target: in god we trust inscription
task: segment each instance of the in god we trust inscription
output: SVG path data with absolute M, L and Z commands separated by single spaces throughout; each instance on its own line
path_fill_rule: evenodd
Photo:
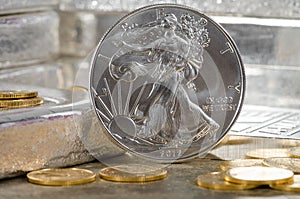
M 124 17 L 110 29 L 100 42 L 95 53 L 90 74 L 90 92 L 93 106 L 108 136 L 119 146 L 128 151 L 146 158 L 167 162 L 183 160 L 205 154 L 215 146 L 229 130 L 236 119 L 242 106 L 245 84 L 245 79 L 243 67 L 238 50 L 230 37 L 221 26 L 205 15 L 185 6 L 163 4 L 145 7 L 137 10 Z M 217 104 L 220 108 L 215 108 Z

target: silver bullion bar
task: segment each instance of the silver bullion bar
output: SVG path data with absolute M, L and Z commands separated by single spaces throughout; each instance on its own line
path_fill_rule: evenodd
M 286 19 L 241 17 L 219 16 L 211 16 L 224 27 L 233 38 L 239 47 L 244 63 L 250 64 L 271 65 L 275 65 L 296 66 L 300 61 L 300 43 L 297 38 L 300 33 L 300 23 L 299 19 Z M 94 40 L 98 41 L 108 29 L 110 27 L 120 18 L 125 14 L 120 12 L 121 13 L 107 14 L 96 14 L 98 13 L 81 14 L 71 13 L 67 14 L 66 19 L 62 19 L 62 25 L 61 32 L 66 33 L 61 38 L 63 53 L 71 55 L 87 55 L 96 46 Z M 92 25 L 91 26 L 89 21 L 84 19 L 85 17 L 91 15 L 95 16 L 87 18 L 93 18 L 93 25 L 95 22 L 98 26 Z
M 84 57 L 93 51 L 96 45 L 101 38 L 104 34 L 119 18 L 125 14 L 121 12 L 119 13 L 104 14 L 87 12 L 60 12 L 60 50 L 62 55 L 77 56 Z
M 238 46 L 242 56 L 244 63 L 251 64 L 272 65 L 299 66 L 300 58 L 300 42 L 298 39 L 298 35 L 300 35 L 300 19 L 285 19 L 265 18 L 241 17 L 219 16 L 214 16 L 213 18 L 223 26 L 233 38 Z
M 42 61 L 48 60 L 51 58 L 56 57 L 59 51 L 59 36 L 58 32 L 59 24 L 59 18 L 57 13 L 53 11 L 49 11 L 45 12 L 40 12 L 25 14 L 21 14 L 2 16 L 0 18 L 0 69 L 8 67 L 17 66 L 26 64 L 30 64 Z
M 237 15 L 267 17 L 300 18 L 300 4 L 298 0 L 263 0 L 265 1 L 257 0 L 246 1 L 242 0 L 203 0 L 199 1 L 191 0 L 162 0 L 158 1 L 148 0 L 127 0 L 129 1 L 121 0 L 62 0 L 60 5 L 61 9 L 66 10 L 90 10 L 98 12 L 112 12 L 127 11 L 131 11 L 139 7 L 155 3 L 177 3 L 189 6 L 198 9 L 203 12 L 211 13 Z
M 287 66 L 272 66 L 272 67 L 264 65 L 247 65 L 246 69 L 247 83 L 248 81 L 247 88 L 245 104 L 254 105 L 259 105 L 273 107 L 279 107 L 299 109 L 300 105 L 300 87 L 295 85 L 298 85 L 300 73 L 300 69 L 299 66 L 295 67 Z
M 60 12 L 60 52 L 65 55 L 78 56 L 86 56 L 95 46 L 98 40 L 97 25 L 97 20 L 95 15 L 90 13 L 78 12 Z
M 24 12 L 30 12 L 38 10 L 41 10 L 50 9 L 58 6 L 59 0 L 15 0 L 0 0 L 0 13 L 3 14 L 19 13 Z
M 29 171 L 50 167 L 60 167 L 69 166 L 94 160 L 93 156 L 98 157 L 111 157 L 121 154 L 121 150 L 113 146 L 102 133 L 98 121 L 91 108 L 87 92 L 79 91 L 74 91 L 53 89 L 30 86 L 14 85 L 1 82 L 0 89 L 14 89 L 37 90 L 40 96 L 45 99 L 44 104 L 36 107 L 21 109 L 16 109 L 0 111 L 0 179 L 19 175 Z M 90 153 L 88 153 L 81 141 L 80 134 L 85 133 L 87 141 L 94 144 L 89 145 Z

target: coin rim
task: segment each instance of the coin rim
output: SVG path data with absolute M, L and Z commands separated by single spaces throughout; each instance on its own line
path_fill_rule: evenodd
M 245 160 L 250 161 L 261 161 L 261 167 L 264 159 L 260 159 L 256 158 L 258 159 L 239 159 L 231 160 L 223 161 L 220 165 L 220 169 L 223 171 L 228 171 L 230 169 L 238 167 L 244 167 L 246 166 L 241 166 L 229 167 L 229 165 L 227 165 L 231 162 L 236 161 L 247 161 Z M 256 166 L 258 165 L 253 165 Z
M 293 183 L 291 184 L 270 184 L 269 186 L 273 189 L 284 191 L 293 192 L 300 192 L 300 186 L 298 187 L 290 187 L 294 184 Z M 297 176 L 300 176 L 298 173 Z M 300 183 L 299 181 L 298 183 Z
M 22 108 L 27 107 L 40 105 L 44 103 L 44 99 L 40 97 L 34 97 L 34 98 L 16 99 L 0 100 L 0 108 Z
M 267 158 L 263 160 L 263 164 L 266 166 L 271 167 L 284 168 L 292 171 L 296 174 L 300 174 L 300 166 L 298 170 L 299 171 L 294 171 L 294 169 L 290 167 L 279 167 L 278 165 L 274 165 L 267 163 L 268 160 L 277 159 L 287 159 L 291 160 L 292 159 L 296 160 L 300 162 L 300 159 L 299 158 L 287 157 L 276 157 L 272 158 Z
M 168 172 L 166 169 L 162 169 L 160 168 L 154 171 L 156 171 L 160 170 L 161 171 L 158 175 L 144 176 L 134 176 L 130 177 L 130 176 L 123 177 L 120 175 L 108 175 L 105 171 L 109 169 L 113 169 L 117 171 L 121 171 L 115 168 L 119 166 L 111 166 L 113 167 L 108 167 L 104 168 L 99 171 L 99 175 L 102 179 L 110 181 L 119 182 L 137 182 L 135 183 L 141 182 L 145 182 L 156 181 L 161 180 L 167 177 Z M 147 173 L 151 173 L 149 172 L 144 172 Z M 118 165 L 121 166 L 123 165 Z
M 278 169 L 287 170 L 293 173 L 293 175 L 290 177 L 283 178 L 275 180 L 247 180 L 238 178 L 231 175 L 230 176 L 230 171 L 234 169 L 241 168 L 250 168 L 248 167 L 239 167 L 231 169 L 225 172 L 225 180 L 230 182 L 242 184 L 246 184 L 263 185 L 277 184 L 281 184 L 292 183 L 293 181 L 293 180 L 294 173 L 290 170 L 282 168 L 270 167 L 256 166 L 251 167 L 254 168 L 274 168 Z
M 300 158 L 300 153 L 298 153 L 298 155 L 293 152 L 295 150 L 300 150 L 300 147 L 294 147 L 289 149 L 288 148 L 287 152 L 291 157 L 296 158 Z
M 202 176 L 205 178 L 210 177 L 206 175 L 224 175 L 225 177 L 225 172 L 210 172 L 212 173 L 203 174 L 198 176 L 196 180 L 197 185 L 202 187 L 211 189 L 220 190 L 233 190 L 231 191 L 238 190 L 247 190 L 252 189 L 257 187 L 257 185 L 247 184 L 240 184 L 229 182 L 227 181 L 228 184 L 216 184 L 202 181 L 200 178 Z M 224 178 L 224 182 L 226 182 L 225 180 Z
M 11 92 L 13 93 L 4 93 L 3 94 L 4 90 L 0 91 L 0 100 L 7 99 L 21 99 L 37 97 L 38 96 L 38 92 L 36 91 L 18 90 L 5 90 L 5 91 L 6 92 Z
M 62 186 L 77 185 L 84 184 L 88 183 L 93 182 L 96 180 L 96 174 L 92 171 L 86 169 L 72 168 L 48 168 L 50 169 L 45 169 L 34 171 L 28 173 L 27 176 L 28 181 L 35 184 L 53 186 Z M 30 175 L 34 175 L 36 173 L 51 171 L 52 170 L 71 170 L 83 172 L 90 174 L 92 175 L 83 179 L 75 180 L 44 180 Z
M 248 153 L 251 153 L 252 151 L 263 150 L 275 150 L 273 151 L 278 150 L 285 150 L 286 152 L 285 154 L 287 155 L 284 157 L 290 157 L 288 153 L 288 149 L 284 148 L 261 148 L 257 149 L 254 149 L 247 152 L 245 156 L 248 158 L 257 159 L 262 159 L 271 158 L 269 157 L 255 156 Z M 274 156 L 274 158 L 277 157 L 279 156 Z

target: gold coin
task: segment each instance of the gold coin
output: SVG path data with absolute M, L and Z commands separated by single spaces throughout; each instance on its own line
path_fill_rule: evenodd
M 265 149 L 258 149 L 252 150 L 246 153 L 246 157 L 251 158 L 263 159 L 277 157 L 290 157 L 289 153 L 288 155 L 288 150 L 283 148 L 267 148 Z
M 73 87 L 69 87 L 68 90 L 77 91 L 75 90 L 80 91 L 85 91 L 85 92 L 89 90 L 85 87 L 81 86 L 71 86 Z
M 224 171 L 226 171 L 232 168 L 241 167 L 258 166 L 262 166 L 263 162 L 263 159 L 235 159 L 237 160 L 233 160 L 225 161 L 220 164 L 220 168 Z
M 267 166 L 272 167 L 283 168 L 288 169 L 294 172 L 295 173 L 300 173 L 300 159 L 298 158 L 268 158 L 263 160 L 263 164 Z
M 44 99 L 39 97 L 35 97 L 35 98 L 22 99 L 6 100 L 0 100 L 0 107 L 3 108 L 21 108 L 34 106 L 42 104 L 44 101 Z
M 287 153 L 291 156 L 291 157 L 300 158 L 300 147 L 293 147 L 295 148 L 290 148 Z
M 269 167 L 258 166 L 254 166 L 252 167 L 241 167 L 233 168 L 229 170 L 225 173 L 225 180 L 230 182 L 243 184 L 262 185 L 277 184 L 292 183 L 294 174 L 292 171 L 285 169 L 281 168 Z
M 53 169 L 45 169 L 28 173 L 27 176 L 29 182 L 41 185 L 62 186 L 74 185 L 83 184 L 95 181 L 96 177 L 96 175 L 91 171 L 83 169 L 71 168 L 55 168 Z
M 238 184 L 229 182 L 224 180 L 224 176 L 225 177 L 223 172 L 213 172 L 207 174 L 201 175 L 197 177 L 197 185 L 198 185 L 205 188 L 220 190 L 243 190 L 255 188 L 257 187 L 256 185 Z
M 274 184 L 270 185 L 271 188 L 284 191 L 296 192 L 300 192 L 300 175 L 294 175 L 294 182 L 290 184 L 282 184 L 278 185 Z
M 33 91 L 19 90 L 0 90 L 0 99 L 17 99 L 30 98 L 37 97 L 38 93 L 37 91 Z
M 145 182 L 159 180 L 164 179 L 167 175 L 167 170 L 163 169 L 161 169 L 147 165 L 134 164 L 131 164 L 127 165 L 122 165 L 104 168 L 99 173 L 100 177 L 106 180 L 120 182 Z

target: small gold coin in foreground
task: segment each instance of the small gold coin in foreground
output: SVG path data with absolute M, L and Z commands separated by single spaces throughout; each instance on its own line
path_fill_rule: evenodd
M 36 91 L 17 90 L 0 90 L 0 99 L 14 99 L 31 98 L 36 97 L 38 96 L 38 92 Z
M 300 192 L 300 175 L 294 175 L 294 182 L 290 184 L 270 185 L 271 188 L 284 191 L 296 192 Z
M 300 173 L 300 159 L 298 158 L 266 158 L 268 159 L 264 159 L 263 164 L 267 166 L 272 167 L 283 168 L 288 169 L 294 172 L 295 173 Z
M 225 173 L 225 180 L 230 182 L 237 183 L 245 184 L 262 185 L 277 184 L 292 183 L 294 174 L 292 171 L 285 169 L 281 168 L 269 167 L 258 166 L 255 166 L 251 167 L 241 167 L 233 168 L 229 170 Z
M 220 168 L 224 171 L 226 171 L 232 168 L 241 167 L 258 166 L 262 166 L 263 162 L 263 159 L 237 159 L 235 160 L 231 160 L 225 161 L 220 164 Z
M 294 148 L 290 148 L 288 151 L 288 153 L 291 157 L 300 158 L 300 147 L 292 147 Z
M 249 158 L 254 158 L 261 159 L 277 157 L 290 157 L 287 149 L 279 148 L 268 148 L 264 149 L 258 149 L 252 150 L 246 153 L 246 156 Z
M 22 99 L 6 100 L 0 100 L 0 107 L 3 108 L 22 108 L 34 106 L 38 105 L 43 104 L 44 100 L 44 99 L 39 97 L 35 97 L 35 98 Z
M 201 175 L 197 177 L 197 185 L 206 188 L 220 190 L 243 190 L 255 188 L 257 187 L 256 185 L 238 184 L 229 182 L 224 180 L 224 176 L 225 177 L 223 172 L 214 172 L 202 175 Z
M 167 170 L 154 167 L 147 165 L 133 164 L 129 164 L 127 165 L 122 165 L 104 168 L 99 173 L 100 177 L 106 180 L 120 182 L 145 182 L 159 180 L 164 179 L 167 175 Z
M 41 185 L 60 186 L 75 185 L 89 183 L 95 181 L 96 177 L 96 175 L 91 171 L 85 169 L 69 168 L 57 168 L 53 169 L 45 169 L 31 172 L 27 174 L 27 177 L 29 182 Z

